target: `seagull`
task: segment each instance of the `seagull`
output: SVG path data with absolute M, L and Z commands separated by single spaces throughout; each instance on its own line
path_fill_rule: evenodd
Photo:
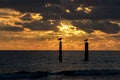
M 62 38 L 58 38 L 58 40 L 62 40 Z
M 86 41 L 88 41 L 88 39 L 83 40 Z

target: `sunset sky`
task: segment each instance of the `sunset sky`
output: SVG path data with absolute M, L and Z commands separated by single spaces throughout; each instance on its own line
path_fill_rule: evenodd
M 58 48 L 58 42 L 59 44 L 58 38 L 62 37 L 63 39 L 63 49 L 66 50 L 83 50 L 84 48 L 84 40 L 88 38 L 89 40 L 89 44 L 90 50 L 120 50 L 120 0 L 0 0 L 0 50 L 57 50 Z

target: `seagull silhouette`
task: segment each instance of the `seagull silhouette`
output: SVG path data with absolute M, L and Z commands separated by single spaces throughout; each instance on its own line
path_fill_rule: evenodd
M 88 41 L 88 39 L 83 40 L 86 41 Z
M 62 38 L 58 38 L 58 40 L 62 40 Z

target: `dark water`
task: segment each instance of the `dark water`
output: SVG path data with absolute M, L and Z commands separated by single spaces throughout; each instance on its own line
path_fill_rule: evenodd
M 39 71 L 44 71 L 53 72 L 73 70 L 84 70 L 88 69 L 91 70 L 95 69 L 94 70 L 98 69 L 103 70 L 120 70 L 120 51 L 91 51 L 89 52 L 90 58 L 89 56 L 90 60 L 88 63 L 84 63 L 83 58 L 84 60 L 84 51 L 63 51 L 63 63 L 59 63 L 58 60 L 58 51 L 0 51 L 0 73 L 12 73 L 22 71 L 34 72 Z M 75 76 L 77 77 L 70 76 L 56 75 L 52 75 L 50 76 L 46 76 L 48 77 L 37 79 L 40 80 L 57 80 L 55 79 L 64 80 L 119 80 L 120 78 L 120 76 L 118 75 L 114 75 L 114 77 L 111 77 L 111 75 L 107 76 L 101 75 L 103 76 L 94 75 L 96 76 L 91 76 L 87 75 L 87 77 L 83 76 Z M 114 79 L 115 78 L 117 79 Z

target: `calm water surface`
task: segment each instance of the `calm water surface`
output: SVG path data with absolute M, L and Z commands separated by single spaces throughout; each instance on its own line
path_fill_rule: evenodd
M 55 64 L 54 68 L 60 67 L 56 65 L 59 64 L 58 59 L 58 51 L 0 51 L 0 73 L 12 72 L 17 71 L 38 71 L 43 70 L 44 72 L 44 69 L 50 71 L 51 71 L 49 66 Z M 118 64 L 120 64 L 120 51 L 91 51 L 89 52 L 90 58 L 90 62 L 91 60 L 93 64 L 95 62 L 102 63 L 106 63 L 110 65 L 110 64 L 112 65 L 113 63 L 117 65 Z M 40 80 L 120 80 L 120 75 L 108 76 L 78 76 L 74 77 L 62 76 L 55 75 L 53 76 L 49 76 L 45 78 L 37 79 Z M 61 65 L 64 67 L 68 65 L 66 64 L 73 64 L 71 65 L 82 63 L 82 62 L 84 58 L 84 51 L 63 51 L 63 61 L 64 65 Z M 120 66 L 117 66 L 117 68 L 120 68 Z M 71 68 L 75 68 L 73 67 L 71 66 Z M 32 79 L 30 80 L 35 80 L 33 79 Z

